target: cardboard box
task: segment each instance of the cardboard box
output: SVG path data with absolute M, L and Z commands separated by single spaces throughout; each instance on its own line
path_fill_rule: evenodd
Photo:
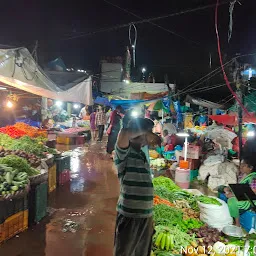
M 188 145 L 187 158 L 194 159 L 199 159 L 201 155 L 202 151 L 200 146 L 192 145 Z M 184 158 L 184 154 L 185 150 L 183 147 L 183 156 Z

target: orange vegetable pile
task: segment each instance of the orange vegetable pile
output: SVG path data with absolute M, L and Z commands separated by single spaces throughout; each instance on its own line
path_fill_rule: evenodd
M 153 201 L 154 205 L 163 204 L 167 205 L 168 206 L 172 207 L 176 206 L 167 200 L 162 198 L 160 198 L 160 197 L 156 195 L 157 196 L 155 196 Z
M 32 138 L 38 137 L 42 137 L 46 138 L 47 136 L 47 132 L 34 127 L 28 125 L 24 123 L 19 122 L 15 124 L 14 127 L 26 133 L 26 135 Z

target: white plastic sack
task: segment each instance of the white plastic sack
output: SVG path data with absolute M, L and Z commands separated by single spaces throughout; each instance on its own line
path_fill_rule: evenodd
M 224 162 L 225 159 L 223 155 L 211 155 L 213 156 L 209 156 L 204 162 L 204 165 L 209 166 L 211 166 Z
M 202 180 L 202 181 L 206 180 L 206 179 L 210 174 L 210 176 L 214 176 L 218 175 L 218 168 L 219 164 L 211 166 L 207 166 L 203 164 L 202 164 L 199 169 L 199 173 L 198 180 Z
M 226 183 L 224 177 L 220 176 L 210 176 L 208 182 L 208 186 L 211 190 L 216 191 L 219 186 L 227 184 Z
M 200 220 L 204 222 L 210 226 L 211 227 L 221 230 L 226 226 L 231 225 L 233 224 L 233 220 L 231 216 L 230 215 L 229 210 L 227 205 L 224 201 L 219 199 L 215 197 L 212 197 L 218 200 L 222 205 L 220 206 L 208 204 L 204 204 L 198 201 L 198 205 L 200 209 Z

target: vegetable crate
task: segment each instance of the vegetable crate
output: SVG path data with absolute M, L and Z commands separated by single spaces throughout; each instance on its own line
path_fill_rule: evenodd
M 50 193 L 56 189 L 56 164 L 53 165 L 53 166 L 48 169 L 48 192 Z
M 70 170 L 65 170 L 59 173 L 58 174 L 57 184 L 60 185 L 64 185 L 66 183 L 70 182 Z
M 17 213 L 11 216 L 7 219 L 6 219 L 4 223 L 0 225 L 0 243 L 1 243 L 7 240 L 24 231 L 28 228 L 28 210 L 26 210 Z
M 81 145 L 85 143 L 85 137 L 83 136 L 79 136 L 77 137 L 76 138 L 76 145 Z
M 28 209 L 28 201 L 27 194 L 26 196 L 19 198 L 14 198 L 11 200 L 1 200 L 0 203 L 0 222 L 1 224 L 5 222 L 9 217 L 17 213 Z
M 75 144 L 74 141 L 75 143 L 75 139 L 71 137 L 57 137 L 57 144 L 71 145 Z
M 47 214 L 47 210 L 48 190 L 48 182 L 44 182 L 33 186 L 32 185 L 29 193 L 29 224 L 37 223 L 38 222 L 42 220 Z
M 70 170 L 71 158 L 70 156 L 65 156 L 55 159 L 56 164 L 57 168 L 57 173 L 59 173 L 65 170 Z

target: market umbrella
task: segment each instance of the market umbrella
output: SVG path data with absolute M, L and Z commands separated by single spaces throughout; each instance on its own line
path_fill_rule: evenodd
M 167 113 L 169 112 L 168 110 L 164 105 L 162 101 L 163 100 L 158 100 L 158 101 L 151 103 L 148 108 L 149 111 L 157 111 L 162 110 Z

